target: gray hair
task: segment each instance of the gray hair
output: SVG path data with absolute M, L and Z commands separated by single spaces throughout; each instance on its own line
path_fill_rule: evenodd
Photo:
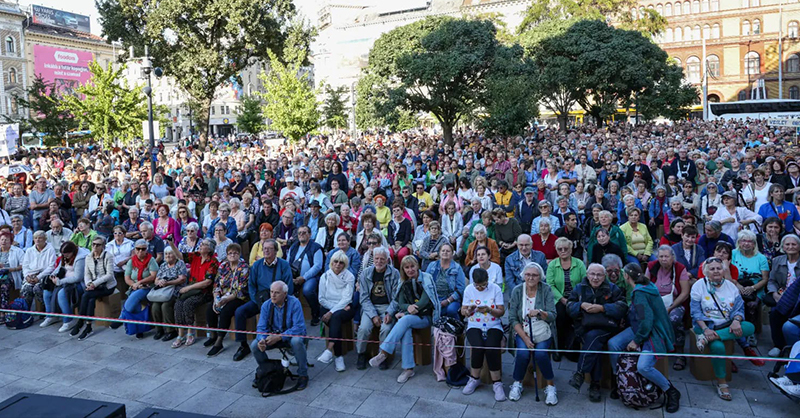
M 281 280 L 275 280 L 270 286 L 270 288 L 271 290 L 272 286 L 279 285 L 283 293 L 288 293 L 288 284 L 287 284 Z
M 749 240 L 756 244 L 756 235 L 749 229 L 744 229 L 739 231 L 737 235 L 736 243 L 737 249 L 739 246 L 739 242 L 742 240 Z M 754 248 L 754 253 L 758 254 L 759 252 L 757 245 Z
M 718 232 L 722 231 L 722 226 L 720 222 L 715 220 L 706 223 L 705 226 L 710 228 L 716 232 Z
M 548 226 L 552 226 L 551 222 L 550 222 L 549 218 L 547 218 L 541 217 L 539 221 L 539 227 L 541 228 L 542 225 L 545 224 Z
M 46 238 L 46 234 L 45 231 L 39 230 L 38 230 L 33 233 L 33 238 L 35 239 L 41 236 L 45 236 Z
M 587 273 L 593 268 L 602 270 L 604 277 L 607 273 L 606 272 L 606 268 L 602 264 L 596 263 L 592 263 L 586 268 Z
M 683 201 L 680 196 L 674 196 L 668 200 L 670 204 L 678 202 L 679 203 L 683 203 Z
M 191 222 L 187 224 L 185 228 L 187 230 L 192 230 L 199 231 L 199 226 L 197 222 Z
M 9 218 L 13 221 L 14 220 L 18 220 L 23 221 L 23 216 L 18 214 L 14 214 L 16 215 L 13 215 Z
M 519 243 L 528 242 L 532 243 L 532 239 L 530 235 L 526 234 L 520 234 L 517 238 L 516 242 L 519 244 Z
M 382 254 L 388 258 L 386 259 L 390 258 L 390 254 L 388 249 L 385 247 L 381 245 L 376 247 L 372 249 L 372 252 L 373 258 L 378 254 Z
M 614 254 L 607 254 L 602 257 L 601 262 L 602 266 L 607 269 L 610 267 L 617 266 L 621 269 L 623 267 L 623 263 L 621 259 L 618 255 Z
M 799 235 L 793 234 L 786 234 L 781 240 L 780 246 L 781 250 L 785 252 L 783 249 L 784 245 L 787 240 L 787 239 L 791 239 L 795 241 L 799 246 L 800 244 L 800 237 L 797 236 Z
M 545 279 L 545 273 L 543 268 L 537 263 L 533 262 L 528 262 L 523 268 L 521 272 L 523 276 L 525 272 L 526 271 L 530 269 L 535 269 L 539 272 L 540 276 L 540 281 L 544 279 Z
M 154 228 L 152 224 L 148 222 L 142 222 L 139 226 L 139 228 L 144 228 L 147 230 L 153 230 Z
M 216 247 L 216 242 L 212 239 L 209 238 L 205 238 L 199 243 L 204 244 L 205 244 L 209 246 L 212 253 L 215 251 Z
M 327 215 L 326 216 L 325 218 L 326 224 L 329 219 L 333 219 L 335 220 L 337 225 L 339 224 L 340 220 L 340 218 L 338 214 L 334 213 L 331 213 Z
M 479 223 L 479 224 L 474 227 L 473 231 L 473 235 L 477 234 L 478 232 L 482 232 L 487 235 L 487 231 L 484 225 Z
M 241 201 L 237 198 L 231 198 L 228 203 L 231 207 L 235 206 L 241 209 L 242 203 L 241 205 Z
M 667 245 L 662 245 L 658 247 L 657 252 L 658 253 L 662 252 L 662 251 L 670 253 L 670 254 L 674 259 L 675 255 L 675 252 L 673 248 L 671 246 Z

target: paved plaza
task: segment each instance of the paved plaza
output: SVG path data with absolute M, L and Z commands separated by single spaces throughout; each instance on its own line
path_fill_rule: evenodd
M 37 324 L 19 332 L 0 327 L 0 348 L 4 352 L 0 367 L 0 401 L 22 391 L 125 403 L 129 417 L 150 406 L 228 417 L 410 417 L 497 417 L 524 418 L 542 416 L 565 417 L 663 417 L 662 409 L 634 411 L 623 406 L 620 401 L 608 399 L 608 390 L 603 390 L 603 403 L 589 403 L 586 384 L 581 395 L 567 384 L 576 364 L 565 360 L 555 364 L 559 404 L 552 407 L 544 406 L 544 392 L 539 403 L 534 402 L 533 388 L 527 388 L 519 402 L 495 402 L 489 386 L 485 385 L 471 396 L 462 396 L 461 391 L 436 382 L 429 366 L 416 368 L 417 375 L 404 384 L 395 383 L 399 370 L 399 357 L 395 361 L 393 370 L 381 371 L 376 369 L 356 370 L 354 351 L 346 356 L 348 370 L 338 374 L 332 365 L 319 364 L 314 360 L 324 348 L 320 340 L 310 342 L 309 357 L 314 366 L 309 369 L 310 381 L 306 390 L 272 398 L 263 398 L 251 386 L 255 364 L 252 356 L 239 363 L 233 363 L 234 342 L 226 339 L 226 350 L 216 357 L 208 358 L 201 339 L 194 346 L 172 349 L 168 343 L 153 341 L 151 331 L 143 341 L 127 335 L 122 331 L 99 327 L 91 338 L 81 342 L 57 331 L 56 325 L 43 330 Z M 687 369 L 680 372 L 670 371 L 670 378 L 682 394 L 679 417 L 728 418 L 741 417 L 797 417 L 799 406 L 780 394 L 766 379 L 772 364 L 758 368 L 745 361 L 737 361 L 739 371 L 731 381 L 732 403 L 719 399 L 711 383 L 695 381 Z M 506 353 L 503 357 L 506 388 L 511 384 L 512 356 Z M 759 341 L 768 342 L 768 326 Z M 765 353 L 770 348 L 762 343 L 760 352 Z

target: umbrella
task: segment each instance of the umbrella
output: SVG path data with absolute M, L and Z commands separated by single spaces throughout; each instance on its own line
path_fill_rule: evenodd
M 0 167 L 0 176 L 5 176 L 14 175 L 22 173 L 28 173 L 32 171 L 32 169 L 29 165 L 19 164 L 15 164 L 11 165 Z

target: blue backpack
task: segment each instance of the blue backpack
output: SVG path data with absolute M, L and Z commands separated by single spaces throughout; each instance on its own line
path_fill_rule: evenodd
M 8 329 L 17 330 L 24 329 L 32 325 L 34 321 L 32 316 L 27 313 L 7 313 L 6 315 L 5 324 Z M 30 311 L 27 301 L 23 298 L 16 298 L 8 307 L 8 309 L 22 311 Z

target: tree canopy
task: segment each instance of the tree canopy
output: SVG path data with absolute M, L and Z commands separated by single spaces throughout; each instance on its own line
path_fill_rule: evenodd
M 520 35 L 533 29 L 538 25 L 548 21 L 568 19 L 614 21 L 620 28 L 635 30 L 651 35 L 661 32 L 666 26 L 666 20 L 652 8 L 646 9 L 644 15 L 634 18 L 630 10 L 639 7 L 637 0 L 532 0 L 517 31 Z
M 326 84 L 324 91 L 325 95 L 322 112 L 323 125 L 332 129 L 343 129 L 348 126 L 347 107 L 344 97 L 348 89 L 344 86 L 333 88 Z
M 250 95 L 242 97 L 241 105 L 242 109 L 237 118 L 237 125 L 240 131 L 255 134 L 259 133 L 265 129 L 264 118 L 261 107 L 262 104 L 260 98 Z
M 272 52 L 268 52 L 271 62 L 269 70 L 263 72 L 259 76 L 264 85 L 265 92 L 257 94 L 264 100 L 263 113 L 271 122 L 270 128 L 282 133 L 289 140 L 295 142 L 318 127 L 320 119 L 319 104 L 317 100 L 317 93 L 312 87 L 309 73 L 301 68 L 301 64 L 305 57 L 302 53 L 294 51 L 286 55 L 294 57 L 295 62 L 282 63 Z
M 30 130 L 38 134 L 42 134 L 44 144 L 50 146 L 60 145 L 67 133 L 75 129 L 77 125 L 75 118 L 71 112 L 61 107 L 62 98 L 60 94 L 55 94 L 55 87 L 53 83 L 49 83 L 42 78 L 40 74 L 37 74 L 25 92 L 25 96 L 16 96 L 17 103 L 21 108 L 30 110 L 30 117 L 17 119 L 5 117 L 8 123 L 20 123 L 21 133 Z

